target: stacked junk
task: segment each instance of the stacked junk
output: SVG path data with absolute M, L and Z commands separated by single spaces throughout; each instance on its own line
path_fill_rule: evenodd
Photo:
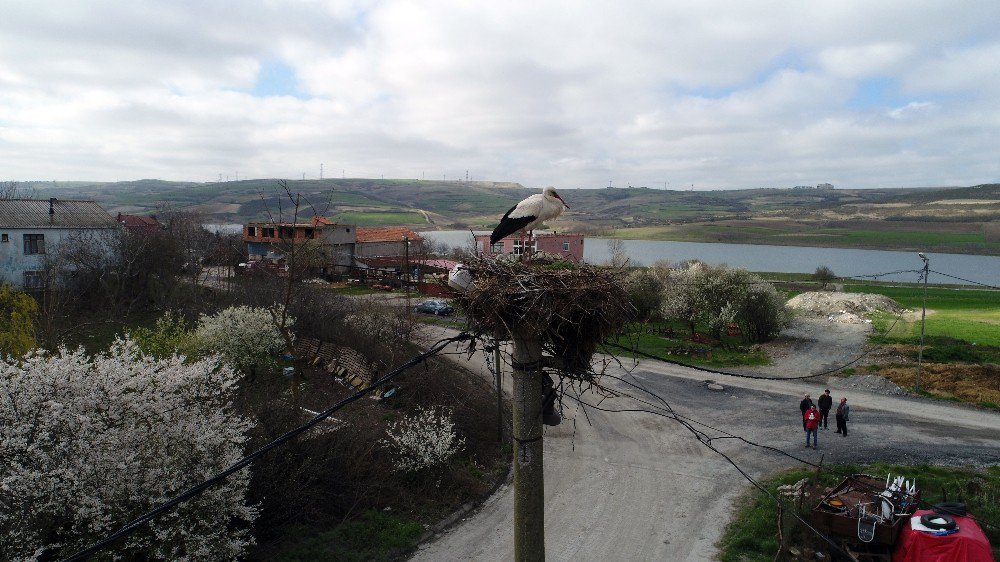
M 929 510 L 919 510 L 920 494 L 915 481 L 902 476 L 888 475 L 885 480 L 868 475 L 856 474 L 848 477 L 824 496 L 811 512 L 812 524 L 819 530 L 839 539 L 846 552 L 855 560 L 873 560 L 889 562 L 950 561 L 988 562 L 994 560 L 988 540 L 972 516 L 967 514 L 964 504 L 938 504 Z

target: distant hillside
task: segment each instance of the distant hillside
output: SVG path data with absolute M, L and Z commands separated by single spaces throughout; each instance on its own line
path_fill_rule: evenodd
M 571 207 L 552 227 L 631 238 L 859 247 L 924 248 L 972 253 L 1000 253 L 1000 246 L 986 240 L 983 233 L 996 231 L 988 224 L 1000 221 L 1000 183 L 968 187 L 873 189 L 753 189 L 706 191 L 678 191 L 641 188 L 609 189 L 559 189 Z M 322 215 L 346 222 L 374 225 L 407 225 L 417 229 L 491 228 L 509 207 L 537 190 L 510 183 L 447 181 L 350 179 L 288 180 L 289 190 L 301 196 L 300 216 Z M 166 207 L 202 212 L 208 222 L 235 223 L 272 218 L 291 219 L 291 208 L 276 178 L 213 183 L 171 182 L 157 180 L 105 183 L 71 182 L 25 182 L 23 186 L 34 190 L 37 196 L 96 199 L 111 212 L 150 214 Z

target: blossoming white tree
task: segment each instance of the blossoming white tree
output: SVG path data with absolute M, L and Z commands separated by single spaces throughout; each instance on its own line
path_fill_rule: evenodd
M 26 355 L 21 362 L 0 359 L 0 553 L 7 560 L 33 560 L 39 557 L 65 557 L 116 530 L 126 522 L 190 486 L 225 468 L 240 457 L 250 424 L 232 411 L 231 400 L 238 376 L 215 356 L 187 363 L 177 356 L 159 360 L 145 354 L 129 339 L 116 341 L 107 353 L 90 358 L 82 350 Z M 250 474 L 242 471 L 142 527 L 139 531 L 113 546 L 113 559 L 236 560 L 252 540 L 249 530 L 257 511 L 245 501 Z
M 245 306 L 238 306 L 225 309 L 213 315 L 201 315 L 194 334 L 197 345 L 203 352 L 220 354 L 224 361 L 236 369 L 246 371 L 254 365 L 264 362 L 286 348 L 286 342 L 271 313 L 265 308 L 257 308 Z M 294 323 L 294 319 L 288 317 L 287 325 Z
M 405 417 L 389 425 L 386 438 L 380 441 L 393 456 L 393 465 L 396 470 L 402 472 L 414 472 L 443 463 L 464 446 L 464 439 L 458 437 L 455 431 L 450 411 L 444 408 L 419 409 L 417 414 Z

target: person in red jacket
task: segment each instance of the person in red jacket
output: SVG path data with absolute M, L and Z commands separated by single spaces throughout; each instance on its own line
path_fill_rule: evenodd
M 812 405 L 803 415 L 803 419 L 806 429 L 806 447 L 809 448 L 810 435 L 812 436 L 813 444 L 813 448 L 816 449 L 818 444 L 818 429 L 821 417 L 821 414 L 816 406 Z

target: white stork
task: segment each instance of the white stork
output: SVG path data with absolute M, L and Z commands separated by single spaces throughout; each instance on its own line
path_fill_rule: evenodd
M 529 196 L 507 211 L 490 236 L 490 245 L 512 234 L 519 232 L 527 232 L 529 247 L 531 242 L 532 231 L 547 220 L 557 218 L 564 208 L 570 208 L 558 194 L 553 186 L 548 186 L 543 189 L 542 193 Z

